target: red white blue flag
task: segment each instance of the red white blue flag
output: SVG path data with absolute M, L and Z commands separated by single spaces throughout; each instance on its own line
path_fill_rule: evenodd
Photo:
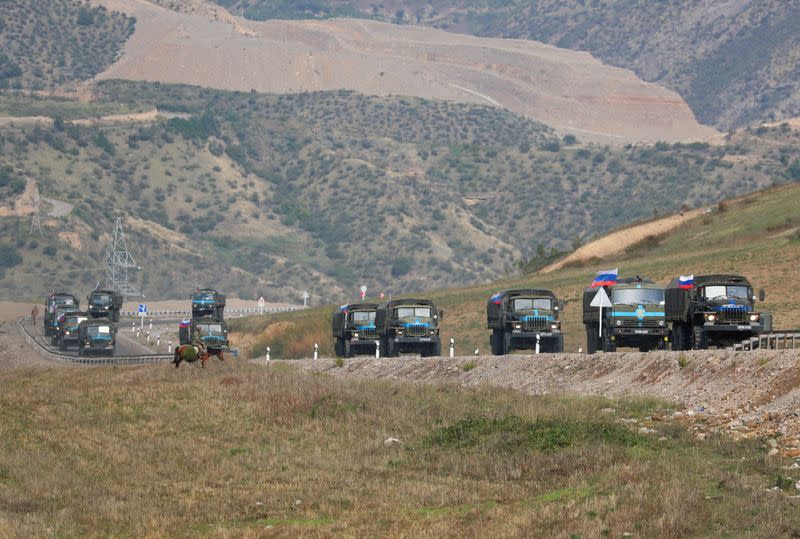
M 694 275 L 685 276 L 681 274 L 678 279 L 678 284 L 681 289 L 692 289 L 694 286 Z
M 618 277 L 618 268 L 613 269 L 601 271 L 597 272 L 595 277 L 590 287 L 610 286 L 617 283 Z

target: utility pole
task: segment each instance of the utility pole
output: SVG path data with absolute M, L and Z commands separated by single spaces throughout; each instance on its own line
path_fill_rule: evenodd
M 41 222 L 40 213 L 40 199 L 38 191 L 33 195 L 33 210 L 30 227 L 29 234 L 36 232 L 41 236 L 42 234 Z
M 107 284 L 125 296 L 142 296 L 141 292 L 133 286 L 130 280 L 129 271 L 142 269 L 136 263 L 128 248 L 124 232 L 122 226 L 122 218 L 117 218 L 111 242 L 107 248 L 105 265 L 106 271 L 106 278 Z

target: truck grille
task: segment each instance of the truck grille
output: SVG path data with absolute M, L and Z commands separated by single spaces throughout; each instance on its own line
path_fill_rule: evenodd
M 723 323 L 731 323 L 735 324 L 746 323 L 749 321 L 747 307 L 741 306 L 722 306 L 718 312 L 718 322 Z
M 377 329 L 373 328 L 369 328 L 367 329 L 363 329 L 357 330 L 360 340 L 374 340 L 378 338 L 378 334 Z
M 417 324 L 410 324 L 405 326 L 405 335 L 411 337 L 420 337 L 429 335 L 429 329 L 427 325 Z
M 548 324 L 549 322 L 547 318 L 543 316 L 527 316 L 522 318 L 521 322 L 524 330 L 541 331 L 549 328 Z
M 630 319 L 621 319 L 622 324 L 617 327 L 630 328 L 656 328 L 660 327 L 658 319 L 646 319 L 642 320 Z

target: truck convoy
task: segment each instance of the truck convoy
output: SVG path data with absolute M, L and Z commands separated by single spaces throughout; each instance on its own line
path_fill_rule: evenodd
M 223 321 L 226 302 L 225 295 L 213 289 L 198 289 L 191 295 L 191 306 L 192 318 L 208 317 L 212 317 L 219 322 Z
M 634 347 L 642 351 L 667 348 L 669 336 L 664 306 L 665 302 L 665 288 L 639 276 L 619 279 L 615 270 L 608 272 L 600 272 L 594 283 L 583 292 L 583 320 L 587 336 L 587 352 L 593 355 L 596 351 L 613 352 L 618 347 Z M 600 288 L 606 292 L 612 305 L 602 310 L 602 319 L 600 315 L 600 309 L 591 305 Z
M 376 330 L 381 339 L 381 355 L 388 357 L 396 357 L 403 353 L 418 353 L 424 357 L 441 356 L 441 343 L 439 331 L 439 322 L 443 317 L 443 312 L 437 309 L 432 301 L 425 299 L 416 299 L 408 298 L 386 301 L 378 305 L 376 312 L 375 321 Z
M 697 276 L 681 276 L 672 280 L 666 288 L 666 318 L 672 325 L 672 350 L 706 349 L 710 346 L 727 347 L 766 331 L 772 331 L 772 317 L 770 313 L 756 311 L 754 306 L 756 299 L 752 286 L 745 277 L 736 275 L 718 274 Z M 764 301 L 765 293 L 762 289 L 759 293 L 758 301 Z
M 94 318 L 105 318 L 109 319 L 113 322 L 119 322 L 120 312 L 123 302 L 123 295 L 113 290 L 103 289 L 96 289 L 90 293 L 87 299 L 87 304 L 86 311 Z
M 493 355 L 505 355 L 517 349 L 536 349 L 538 344 L 539 352 L 563 353 L 563 336 L 559 319 L 559 312 L 564 306 L 551 291 L 538 289 L 515 289 L 496 293 L 487 301 L 487 326 L 492 332 L 490 339 L 490 347 Z
M 332 334 L 335 341 L 334 350 L 336 357 L 352 357 L 357 354 L 374 354 L 376 343 L 381 337 L 375 324 L 376 314 L 379 304 L 364 302 L 359 303 L 347 304 L 342 306 L 333 313 L 332 320 Z

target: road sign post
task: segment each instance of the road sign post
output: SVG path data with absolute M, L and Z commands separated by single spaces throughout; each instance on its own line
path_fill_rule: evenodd
M 603 287 L 600 287 L 597 293 L 590 303 L 590 306 L 599 308 L 599 337 L 602 337 L 603 315 L 603 308 L 613 306 L 608 295 Z
M 307 302 L 310 297 L 309 293 L 306 291 L 304 291 L 303 296 L 304 307 L 307 307 Z
M 367 286 L 366 285 L 362 285 L 360 288 L 360 296 L 362 301 L 366 300 L 365 299 L 366 294 L 367 290 Z
M 259 314 L 262 315 L 263 315 L 264 305 L 265 307 L 265 301 L 263 297 L 263 296 L 259 298 L 258 302 Z
M 147 313 L 147 305 L 145 304 L 138 304 L 138 313 L 140 317 L 140 328 L 143 329 L 144 319 L 144 318 Z

